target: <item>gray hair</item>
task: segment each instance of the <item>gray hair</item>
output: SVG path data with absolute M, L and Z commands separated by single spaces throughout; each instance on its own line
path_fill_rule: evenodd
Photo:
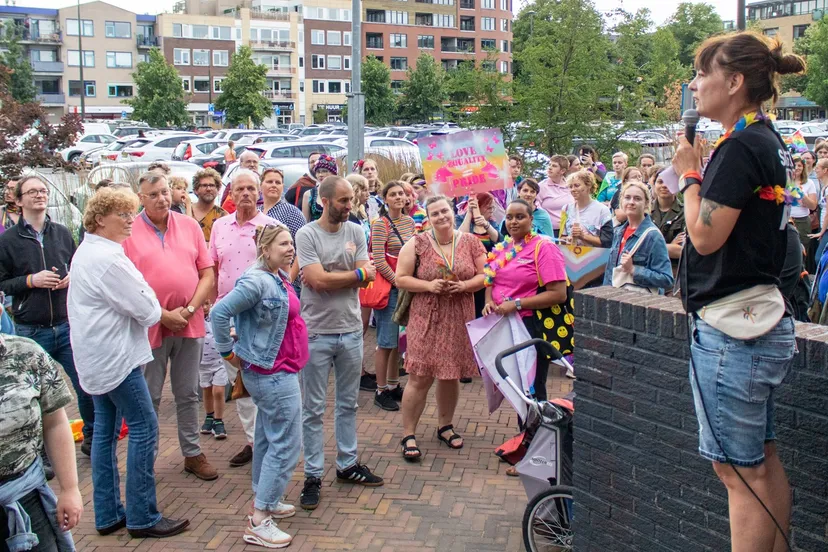
M 235 186 L 236 182 L 241 179 L 250 179 L 255 183 L 257 188 L 261 187 L 260 186 L 260 179 L 258 174 L 250 169 L 241 168 L 236 171 L 231 180 L 231 191 Z
M 245 157 L 246 156 L 252 156 L 258 160 L 259 156 L 255 153 L 249 150 L 245 150 L 239 157 L 239 161 L 241 162 Z
M 138 183 L 139 190 L 144 183 L 155 184 L 160 180 L 164 180 L 168 184 L 167 176 L 158 172 L 146 172 L 140 176 Z

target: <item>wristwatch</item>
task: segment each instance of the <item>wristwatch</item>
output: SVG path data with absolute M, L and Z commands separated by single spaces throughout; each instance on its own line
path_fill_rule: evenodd
M 196 309 L 193 306 L 189 305 L 186 308 L 190 315 L 193 315 Z
M 522 310 L 521 299 L 519 298 L 515 300 L 515 303 L 517 311 L 521 311 Z
M 702 181 L 695 175 L 686 175 L 681 178 L 679 182 L 679 190 L 683 195 L 689 187 L 696 184 L 701 185 Z

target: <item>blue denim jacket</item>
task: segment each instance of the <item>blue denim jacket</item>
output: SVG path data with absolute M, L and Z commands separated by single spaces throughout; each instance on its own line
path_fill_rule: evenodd
M 648 215 L 644 219 L 637 229 L 627 240 L 624 247 L 624 252 L 628 252 L 637 243 L 640 236 L 649 228 L 656 228 L 656 230 L 648 234 L 642 244 L 633 257 L 634 272 L 633 279 L 636 285 L 659 288 L 661 292 L 673 286 L 672 268 L 664 238 Z M 611 286 L 613 270 L 618 264 L 620 259 L 619 248 L 624 233 L 630 223 L 626 222 L 615 228 L 612 245 L 610 251 L 610 258 L 606 267 L 603 284 Z
M 210 316 L 217 351 L 221 353 L 233 352 L 247 362 L 265 368 L 271 368 L 279 352 L 286 329 L 289 309 L 289 299 L 288 292 L 282 279 L 257 263 L 238 279 L 233 289 L 211 309 Z M 235 319 L 235 325 L 238 341 L 234 344 L 230 336 L 231 319 Z
M 40 496 L 41 504 L 56 536 L 57 549 L 61 552 L 74 552 L 75 546 L 71 533 L 60 528 L 57 523 L 57 498 L 47 483 L 39 455 L 20 477 L 7 482 L 0 487 L 0 505 L 5 511 L 8 521 L 8 528 L 10 536 L 5 543 L 11 552 L 19 552 L 31 550 L 39 544 L 38 537 L 32 530 L 30 517 L 20 505 L 18 501 L 33 490 L 37 490 Z

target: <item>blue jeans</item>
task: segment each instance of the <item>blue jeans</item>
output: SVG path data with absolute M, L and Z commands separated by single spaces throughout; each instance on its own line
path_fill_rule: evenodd
M 258 510 L 274 511 L 285 492 L 286 487 L 297 464 L 301 448 L 301 417 L 302 407 L 298 373 L 279 372 L 269 375 L 260 374 L 246 368 L 243 372 L 244 384 L 257 408 L 252 473 L 252 486 L 255 497 L 254 505 Z
M 114 525 L 126 517 L 128 529 L 143 529 L 155 526 L 162 518 L 157 508 L 154 468 L 155 450 L 157 443 L 158 422 L 145 380 L 140 369 L 135 368 L 119 386 L 106 394 L 93 396 L 96 415 L 96 424 L 92 447 L 92 462 L 93 492 L 96 530 Z M 126 510 L 120 498 L 117 447 L 122 418 L 126 420 L 129 430 L 126 477 L 126 487 L 127 505 Z
M 82 432 L 85 439 L 91 439 L 95 420 L 95 409 L 91 396 L 81 388 L 73 357 L 72 349 L 70 341 L 70 331 L 68 322 L 51 327 L 42 327 L 19 324 L 15 327 L 17 336 L 29 338 L 36 342 L 57 362 L 61 365 L 68 376 L 77 395 L 79 412 L 84 423 Z
M 764 444 L 775 439 L 773 393 L 787 375 L 796 351 L 794 323 L 792 318 L 786 316 L 768 333 L 752 340 L 742 340 L 730 337 L 692 314 L 690 318 L 692 340 L 690 377 L 699 427 L 699 452 L 702 457 L 712 461 L 746 467 L 758 465 L 764 461 Z
M 326 405 L 329 374 L 333 363 L 335 379 L 335 434 L 338 453 L 336 463 L 338 470 L 345 470 L 357 462 L 356 410 L 363 355 L 363 339 L 361 331 L 342 334 L 309 334 L 309 360 L 302 373 L 303 417 L 303 439 L 305 462 L 304 471 L 306 477 L 322 477 L 324 469 L 324 445 L 323 417 Z
M 399 326 L 393 321 L 392 317 L 397 305 L 398 293 L 398 288 L 392 287 L 389 294 L 389 298 L 387 306 L 381 310 L 374 310 L 374 315 L 376 323 L 376 340 L 379 348 L 392 350 L 398 347 L 399 341 Z

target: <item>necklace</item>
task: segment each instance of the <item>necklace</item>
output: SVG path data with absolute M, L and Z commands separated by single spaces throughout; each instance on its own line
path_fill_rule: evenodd
M 433 228 L 431 234 L 435 241 L 440 246 L 439 251 L 441 257 L 445 264 L 447 271 L 449 274 L 453 273 L 453 267 L 455 259 L 456 240 L 456 236 L 453 231 L 452 237 L 452 241 L 448 243 L 441 243 L 437 240 L 436 235 Z M 442 246 L 450 244 L 452 245 L 451 252 L 451 263 L 448 259 L 443 251 Z
M 437 238 L 435 233 L 433 229 L 432 230 L 432 236 L 437 244 L 441 246 L 452 245 L 455 241 L 454 230 L 452 230 L 452 238 L 450 241 L 446 242 L 440 242 Z
M 490 288 L 493 284 L 497 271 L 505 267 L 508 262 L 514 259 L 537 235 L 535 231 L 531 231 L 524 239 L 522 244 L 514 243 L 512 236 L 508 237 L 503 241 L 494 246 L 494 250 L 487 255 L 487 262 L 484 267 L 484 285 Z M 507 245 L 512 247 L 503 254 L 501 258 L 498 258 L 499 254 L 506 250 Z

